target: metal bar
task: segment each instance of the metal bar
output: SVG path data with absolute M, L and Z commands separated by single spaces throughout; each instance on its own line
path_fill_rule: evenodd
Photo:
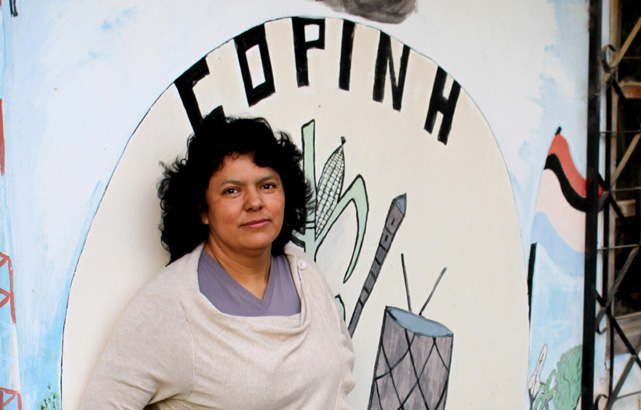
M 605 144 L 605 171 L 604 186 L 610 186 L 610 177 L 613 162 L 616 163 L 616 157 L 612 155 L 616 153 L 616 134 L 608 134 L 609 139 Z M 602 284 L 601 289 L 608 289 L 610 281 L 610 267 L 614 268 L 615 257 L 610 260 L 611 251 L 602 253 L 603 263 Z M 606 249 L 610 247 L 610 237 L 612 234 L 610 230 L 610 207 L 603 207 L 603 220 L 604 224 L 603 235 L 603 245 Z M 608 319 L 607 335 L 608 343 L 609 370 L 612 374 L 614 366 L 615 346 L 614 332 L 610 330 L 611 326 Z M 613 120 L 612 116 L 613 98 L 612 92 L 606 92 L 606 129 L 613 129 Z M 613 378 L 611 373 L 608 379 L 608 393 L 613 390 Z M 622 212 L 617 202 L 612 199 L 613 207 L 618 208 L 618 212 Z M 604 305 L 602 298 L 598 296 L 599 304 Z M 596 321 L 597 327 L 600 326 L 601 321 Z M 594 401 L 598 409 L 598 398 Z M 616 241 L 613 236 L 613 241 L 616 246 Z M 613 313 L 610 306 L 610 312 Z
M 598 168 L 599 164 L 600 119 L 601 77 L 601 26 L 602 0 L 590 0 L 589 19 L 588 101 L 587 108 L 587 162 L 586 183 L 587 187 L 586 198 L 586 229 L 585 244 L 583 333 L 582 358 L 581 404 L 582 410 L 592 410 L 594 406 L 594 372 L 596 319 L 595 314 L 595 301 L 596 281 L 599 202 L 598 198 L 599 180 Z
M 619 134 L 635 134 L 641 132 L 641 129 L 629 130 L 614 130 L 610 129 L 613 127 L 608 127 L 607 130 L 601 131 L 600 133 L 604 135 Z
M 608 188 L 607 192 L 604 191 L 599 202 L 599 208 L 602 208 L 605 201 L 610 194 L 612 189 L 616 183 L 618 178 L 625 167 L 638 143 L 641 138 L 641 133 L 634 135 L 633 140 L 627 149 L 621 161 L 618 165 L 615 171 L 611 177 L 610 185 Z
M 615 53 L 613 63 L 608 66 L 612 69 L 617 67 L 638 33 L 641 28 L 641 16 L 626 39 L 623 45 L 619 51 Z M 605 74 L 602 80 L 602 84 L 605 85 L 609 80 L 612 75 L 611 72 Z
M 618 394 L 621 390 L 633 366 L 635 361 L 632 356 L 626 363 L 626 365 L 618 380 L 616 385 L 613 389 L 608 398 L 608 401 L 605 410 L 611 409 L 614 404 L 617 400 L 621 398 Z M 635 356 L 637 360 L 638 360 L 638 356 Z
M 610 186 L 609 191 L 616 184 L 617 180 L 620 175 L 622 171 L 626 166 L 639 141 L 641 138 L 641 133 L 634 135 L 633 140 L 628 147 L 623 157 L 617 167 L 614 173 L 611 177 Z
M 641 368 L 641 360 L 638 355 L 638 351 L 641 346 L 641 338 L 634 348 L 625 334 L 618 324 L 617 320 L 608 311 L 608 315 L 612 325 L 619 335 L 631 355 L 630 359 L 627 362 L 625 367 L 618 380 L 616 385 L 610 393 L 607 404 L 605 408 L 607 410 L 611 409 L 615 402 L 620 398 L 618 395 L 622 388 L 635 362 Z M 613 374 L 613 367 L 611 370 Z
M 631 244 L 629 245 L 620 245 L 609 247 L 601 247 L 597 249 L 600 251 L 607 251 L 612 250 L 627 249 L 636 248 L 640 246 L 637 244 Z
M 599 312 L 596 319 L 596 323 L 598 323 L 602 320 L 605 313 L 610 306 L 619 287 L 626 275 L 630 267 L 637 255 L 639 250 L 639 244 L 637 247 L 630 252 L 626 261 L 613 285 L 607 293 L 606 304 Z
M 612 192 L 627 192 L 640 191 L 641 189 L 641 187 L 629 187 L 627 188 L 613 189 Z
M 633 396 L 640 394 L 641 394 L 641 390 L 633 392 L 632 392 L 621 395 L 618 396 L 618 399 L 621 399 Z
M 634 235 L 634 231 L 628 219 L 623 212 L 619 204 L 614 197 L 610 196 L 606 200 L 611 206 L 621 221 L 625 230 L 629 233 Z
M 640 237 L 641 231 L 641 191 L 636 191 L 635 194 L 635 213 L 636 229 L 636 233 L 635 240 L 639 243 L 641 244 L 641 235 Z
M 618 81 L 614 80 L 610 84 L 613 89 L 616 93 L 619 98 L 622 102 L 624 105 L 627 101 L 627 98 L 625 94 Z
M 618 334 L 621 340 L 628 350 L 628 351 L 633 357 L 635 362 L 641 367 L 641 360 L 638 356 L 638 351 L 641 346 L 641 339 L 638 341 L 636 346 L 633 346 L 618 323 L 615 317 L 609 312 L 607 314 L 612 324 L 613 328 Z
M 606 129 L 614 131 L 606 132 L 610 139 L 606 143 L 607 157 L 606 155 L 605 178 L 605 186 L 611 186 L 611 173 L 617 162 L 617 144 L 619 132 L 618 117 L 614 115 L 615 97 L 614 91 L 610 91 L 606 93 Z M 597 408 L 599 408 L 599 399 L 604 398 L 607 406 L 609 396 L 613 390 L 614 386 L 615 342 L 615 333 L 612 329 L 611 317 L 613 316 L 613 308 L 608 309 L 608 333 L 607 337 L 609 342 L 609 367 L 605 370 L 608 374 L 608 386 L 607 395 L 599 395 L 595 401 Z M 610 7 L 610 38 L 618 38 L 618 33 L 620 29 L 620 24 L 621 8 L 618 0 L 611 0 Z M 604 252 L 604 260 L 612 254 L 612 260 L 603 264 L 603 273 L 602 277 L 603 285 L 602 289 L 609 289 L 610 277 L 615 270 L 616 255 L 612 252 Z M 611 247 L 609 241 L 611 238 L 616 247 L 616 238 L 613 232 L 609 230 L 604 230 L 604 235 L 607 239 L 603 246 Z M 623 215 L 623 212 L 616 201 L 610 201 L 617 215 Z M 605 207 L 603 211 L 608 223 L 610 222 L 610 207 Z M 616 230 L 616 221 L 614 224 Z

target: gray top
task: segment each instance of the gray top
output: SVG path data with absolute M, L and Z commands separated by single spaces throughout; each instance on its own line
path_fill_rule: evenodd
M 207 252 L 203 251 L 200 257 L 198 267 L 198 281 L 200 290 L 219 311 L 226 314 L 237 316 L 290 316 L 300 313 L 300 300 L 293 281 L 286 255 L 271 256 L 270 272 L 267 287 L 262 300 L 258 298 L 235 281 Z

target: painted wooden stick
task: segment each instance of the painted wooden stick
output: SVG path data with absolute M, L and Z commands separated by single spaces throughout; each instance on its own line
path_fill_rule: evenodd
M 439 283 L 447 269 L 447 267 L 444 267 L 439 276 L 431 292 L 426 301 L 422 307 L 418 315 L 422 315 L 424 311 L 432 297 Z
M 407 202 L 406 199 L 406 194 L 402 194 L 393 199 L 388 212 L 385 223 L 373 262 L 352 315 L 348 329 L 350 334 L 353 335 L 361 315 L 364 306 L 372 291 L 381 269 L 383 263 L 388 253 L 396 233 L 405 215 Z
M 406 270 L 405 263 L 404 255 L 405 254 L 401 253 L 401 258 L 403 275 L 405 287 L 408 306 L 408 312 L 412 312 L 411 302 L 409 290 L 409 284 Z

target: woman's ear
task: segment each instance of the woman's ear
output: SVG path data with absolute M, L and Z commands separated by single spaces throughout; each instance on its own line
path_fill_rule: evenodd
M 199 204 L 199 211 L 202 223 L 206 225 L 209 225 L 209 221 L 208 217 L 207 212 L 203 212 L 202 208 Z

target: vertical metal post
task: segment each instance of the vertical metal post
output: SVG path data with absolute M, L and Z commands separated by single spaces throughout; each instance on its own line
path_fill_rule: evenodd
M 613 275 L 615 263 L 614 251 L 610 250 L 608 247 L 616 245 L 615 237 L 613 233 L 617 222 L 611 217 L 610 208 L 606 203 L 602 211 L 603 215 L 603 230 L 602 232 L 604 252 L 602 254 L 602 272 L 601 289 L 605 290 L 610 288 L 611 284 L 611 277 L 614 281 Z M 616 165 L 616 157 L 612 157 L 616 150 L 616 138 L 616 133 L 606 132 L 604 135 L 606 139 L 605 146 L 605 161 L 604 186 L 609 187 L 611 183 L 611 172 L 614 162 Z M 612 375 L 614 368 L 615 344 L 614 332 L 608 322 L 606 335 L 607 339 L 610 378 L 608 376 L 608 392 L 613 391 L 614 383 Z M 613 94 L 611 90 L 606 91 L 606 127 L 605 129 L 609 131 L 613 129 L 612 113 L 612 104 Z M 609 311 L 614 314 L 614 309 L 610 306 Z M 604 328 L 597 323 L 596 326 L 601 329 Z M 607 319 L 609 322 L 609 318 L 606 314 Z
M 598 213 L 599 162 L 601 78 L 600 67 L 601 45 L 601 26 L 602 0 L 590 0 L 589 23 L 588 97 L 587 116 L 587 176 L 586 219 L 584 289 L 583 335 L 582 358 L 582 376 L 581 405 L 582 410 L 592 410 L 594 406 L 594 371 L 596 322 L 595 313 L 597 257 Z

